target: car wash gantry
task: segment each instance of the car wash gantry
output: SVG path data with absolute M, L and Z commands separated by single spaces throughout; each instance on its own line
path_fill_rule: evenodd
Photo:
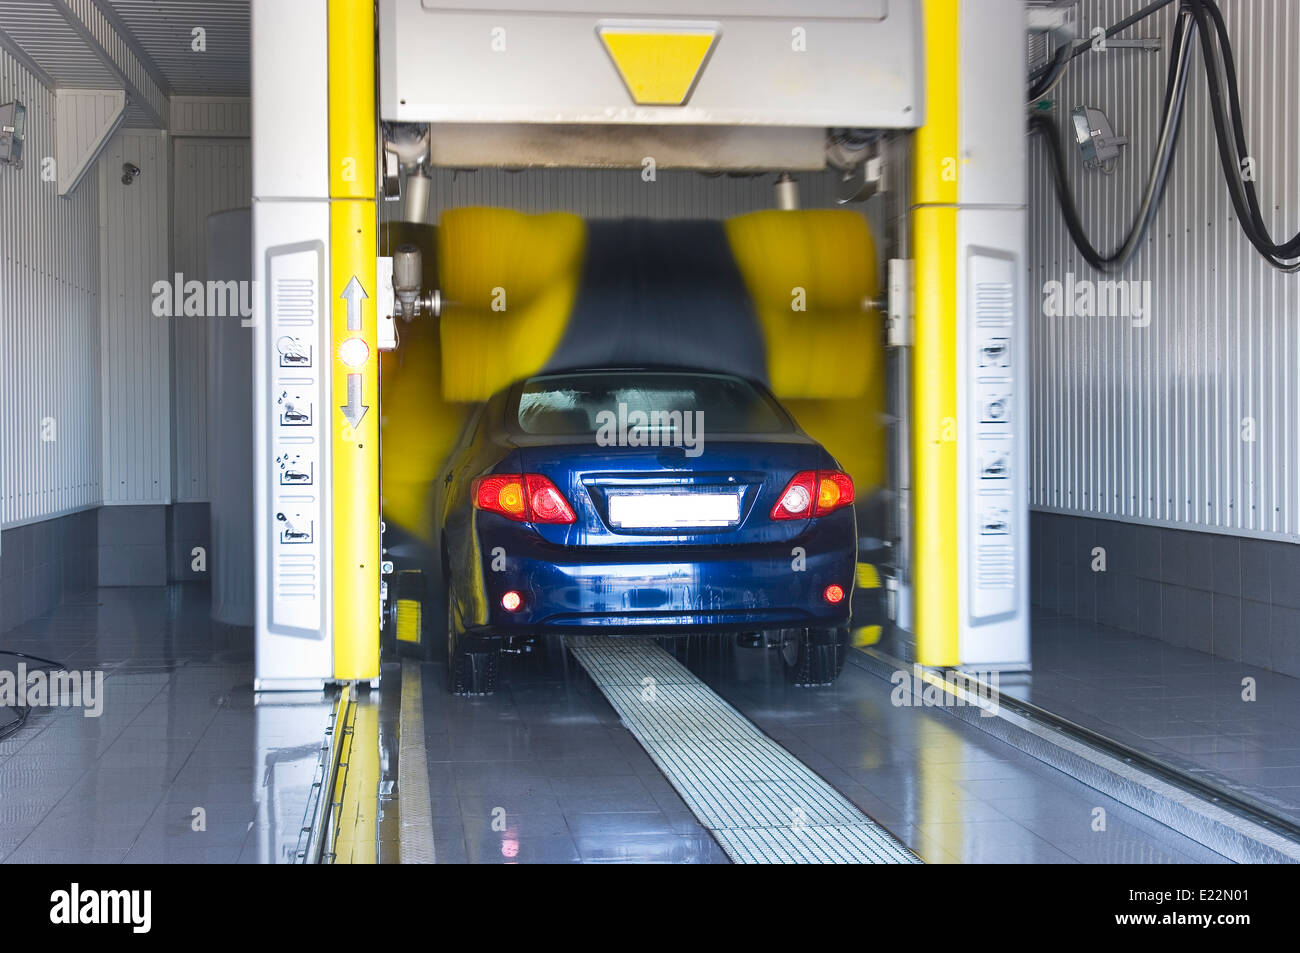
M 979 17 L 959 17 L 957 0 L 769 3 L 658 1 L 653 17 L 632 3 L 512 4 L 510 12 L 397 0 L 288 3 L 253 2 L 256 315 L 256 690 L 268 693 L 346 685 L 335 719 L 356 751 L 356 714 L 390 656 L 424 657 L 446 667 L 446 691 L 467 697 L 495 692 L 513 658 L 541 652 L 571 653 L 732 859 L 811 850 L 863 859 L 913 858 L 833 789 L 745 720 L 672 655 L 674 640 L 741 640 L 776 651 L 791 682 L 812 687 L 834 683 L 850 651 L 892 635 L 924 666 L 1016 669 L 1028 666 L 1026 497 L 1022 480 L 1025 256 L 1024 17 L 1019 2 L 989 0 Z M 655 191 L 666 172 L 734 177 L 779 174 L 767 210 L 648 217 L 636 204 L 584 218 L 579 197 L 561 195 L 537 212 L 457 204 L 448 170 L 609 169 Z M 761 762 L 815 814 L 819 838 L 799 840 L 769 823 L 781 800 L 743 793 L 736 779 Z M 801 209 L 801 177 L 834 169 L 829 207 Z

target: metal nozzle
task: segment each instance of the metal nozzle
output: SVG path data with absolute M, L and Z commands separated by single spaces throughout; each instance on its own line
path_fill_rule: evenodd
M 417 245 L 405 244 L 395 248 L 393 255 L 393 289 L 403 320 L 409 322 L 423 311 L 435 317 L 440 314 L 441 306 L 440 292 L 422 293 L 423 273 L 421 251 Z
M 777 179 L 774 186 L 775 196 L 777 208 L 783 210 L 796 210 L 800 207 L 799 198 L 799 186 L 797 181 L 787 173 L 782 173 Z

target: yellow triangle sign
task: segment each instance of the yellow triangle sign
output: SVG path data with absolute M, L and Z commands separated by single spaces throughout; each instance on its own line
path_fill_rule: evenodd
M 716 39 L 716 31 L 708 29 L 675 29 L 671 30 L 623 27 L 600 27 L 598 34 L 634 101 L 639 105 L 681 105 L 685 102 Z

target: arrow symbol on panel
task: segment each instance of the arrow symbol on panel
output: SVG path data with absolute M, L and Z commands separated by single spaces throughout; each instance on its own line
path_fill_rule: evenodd
M 362 375 L 358 373 L 347 375 L 347 403 L 340 407 L 352 428 L 356 429 L 370 407 L 362 403 Z
M 349 331 L 360 331 L 362 327 L 362 300 L 368 298 L 368 294 L 355 275 L 354 275 L 340 296 L 347 301 L 347 327 Z

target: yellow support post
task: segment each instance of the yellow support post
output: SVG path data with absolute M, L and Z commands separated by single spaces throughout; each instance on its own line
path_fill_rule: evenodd
M 960 67 L 960 0 L 924 0 L 926 123 L 916 131 L 914 155 L 914 204 L 919 206 L 932 205 L 954 205 L 960 200 L 957 170 L 960 141 L 959 119 Z
M 352 717 L 341 740 L 340 766 L 332 796 L 336 817 L 335 838 L 329 849 L 334 864 L 378 864 L 378 795 L 380 779 L 380 757 L 377 702 L 353 699 L 348 709 Z
M 330 410 L 332 454 L 333 602 L 334 678 L 339 681 L 370 680 L 379 677 L 380 547 L 378 356 L 375 304 L 378 241 L 376 195 L 375 17 L 373 0 L 328 0 L 330 216 L 331 239 L 330 296 L 332 311 L 332 399 Z
M 915 299 L 912 450 L 914 493 L 914 628 L 917 662 L 928 667 L 959 664 L 958 442 L 957 333 L 957 210 L 960 166 L 959 93 L 960 0 L 925 0 L 927 123 L 915 135 L 913 245 Z

